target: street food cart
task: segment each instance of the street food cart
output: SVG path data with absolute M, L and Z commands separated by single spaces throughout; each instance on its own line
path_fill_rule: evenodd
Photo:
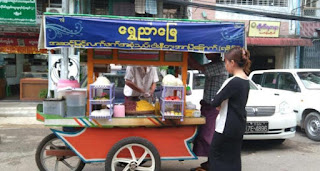
M 87 49 L 88 91 L 95 80 L 94 65 L 99 64 L 110 64 L 156 66 L 173 66 L 180 67 L 183 84 L 181 104 L 185 103 L 185 86 L 187 82 L 188 52 L 209 53 L 224 53 L 234 46 L 245 46 L 245 32 L 244 23 L 160 19 L 148 18 L 78 15 L 62 15 L 46 14 L 43 18 L 41 39 L 46 48 L 78 48 Z M 86 163 L 105 162 L 105 170 L 161 170 L 161 160 L 186 160 L 197 159 L 191 148 L 191 144 L 197 133 L 197 126 L 205 124 L 205 117 L 186 117 L 183 112 L 177 116 L 166 116 L 162 111 L 160 115 L 129 115 L 125 117 L 113 117 L 111 113 L 107 118 L 98 118 L 90 117 L 90 111 L 83 117 L 66 117 L 43 113 L 42 105 L 37 106 L 37 119 L 44 122 L 45 127 L 74 127 L 74 131 L 63 131 L 55 129 L 51 129 L 53 133 L 44 138 L 38 147 L 36 154 L 36 161 L 40 170 L 48 170 L 53 169 L 58 170 L 63 166 L 71 170 L 81 170 Z M 96 49 L 105 49 L 108 53 L 103 57 L 96 58 L 95 53 Z M 162 99 L 161 104 L 166 103 L 168 100 Z M 91 105 L 90 98 L 87 103 Z

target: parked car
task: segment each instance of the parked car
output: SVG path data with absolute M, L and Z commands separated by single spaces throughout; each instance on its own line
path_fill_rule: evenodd
M 301 127 L 306 133 L 309 138 L 316 141 L 320 141 L 320 107 L 319 103 L 320 93 L 320 69 L 279 69 L 277 70 L 265 70 L 253 71 L 249 76 L 253 81 L 261 86 L 263 90 L 268 91 L 272 93 L 277 96 L 285 98 L 289 102 L 297 116 L 297 125 Z
M 247 123 L 246 132 L 244 136 L 244 140 L 265 140 L 272 139 L 276 140 L 281 144 L 285 139 L 294 137 L 296 130 L 296 116 L 288 102 L 281 97 L 273 95 L 269 92 L 265 91 L 260 88 L 250 80 L 250 90 L 248 100 L 246 107 L 247 115 Z
M 282 97 L 277 96 L 267 91 L 264 91 L 258 86 L 250 80 L 250 90 L 247 104 L 246 108 L 247 112 L 247 125 L 246 132 L 244 136 L 244 140 L 263 140 L 274 139 L 281 143 L 288 138 L 294 137 L 296 130 L 296 116 L 288 102 L 284 101 Z M 197 105 L 198 109 L 200 107 L 199 103 L 203 96 L 203 90 L 204 86 L 205 76 L 197 71 L 191 69 L 188 73 L 188 80 L 187 82 L 190 87 L 192 91 L 192 95 L 187 96 L 187 101 L 191 101 L 192 103 Z
M 189 101 L 196 105 L 197 109 L 200 109 L 200 102 L 203 98 L 203 94 L 205 79 L 205 75 L 201 73 L 197 70 L 188 70 L 187 84 L 190 88 L 192 93 L 191 95 L 186 96 L 186 100 L 187 102 Z

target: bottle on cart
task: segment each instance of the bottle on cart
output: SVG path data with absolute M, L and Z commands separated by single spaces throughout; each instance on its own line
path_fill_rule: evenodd
M 156 98 L 155 105 L 155 111 L 156 115 L 160 115 L 160 103 L 158 98 Z

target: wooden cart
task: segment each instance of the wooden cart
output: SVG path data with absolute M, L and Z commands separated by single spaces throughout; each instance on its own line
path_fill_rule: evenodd
M 78 15 L 54 15 L 48 14 L 44 17 L 43 27 L 45 48 L 57 48 L 70 47 L 87 49 L 88 85 L 94 82 L 94 64 L 111 64 L 157 66 L 176 66 L 181 68 L 181 75 L 183 83 L 187 85 L 188 52 L 211 52 L 222 53 L 237 45 L 244 46 L 244 23 L 208 22 L 199 21 L 181 20 L 150 19 L 107 16 L 102 17 Z M 120 170 L 161 170 L 161 160 L 186 160 L 197 159 L 191 148 L 191 144 L 197 133 L 197 126 L 205 124 L 205 117 L 185 117 L 181 119 L 172 119 L 161 116 L 146 116 L 104 119 L 93 119 L 88 117 L 72 118 L 66 118 L 56 115 L 49 115 L 42 112 L 42 105 L 38 105 L 37 112 L 37 119 L 49 127 L 63 127 L 63 130 L 51 129 L 53 133 L 44 138 L 37 148 L 36 155 L 36 161 L 40 170 L 48 170 L 52 169 L 59 170 L 63 166 L 70 170 L 82 170 L 85 163 L 98 162 L 105 162 L 105 170 Z M 100 48 L 109 49 L 104 59 L 96 59 L 95 50 Z M 144 50 L 156 51 L 156 55 L 147 55 L 142 58 L 138 52 Z M 172 59 L 172 51 L 177 58 Z M 116 36 L 121 36 L 118 42 Z

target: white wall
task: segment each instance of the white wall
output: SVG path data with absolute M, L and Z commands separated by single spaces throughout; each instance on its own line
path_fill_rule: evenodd
M 276 57 L 275 56 L 276 60 L 275 67 L 277 69 L 293 69 L 295 66 L 296 51 L 296 47 L 282 47 L 275 51 Z
M 320 17 L 320 6 L 320 1 L 317 1 L 316 7 L 319 8 L 319 9 L 316 10 L 316 16 L 319 17 Z

